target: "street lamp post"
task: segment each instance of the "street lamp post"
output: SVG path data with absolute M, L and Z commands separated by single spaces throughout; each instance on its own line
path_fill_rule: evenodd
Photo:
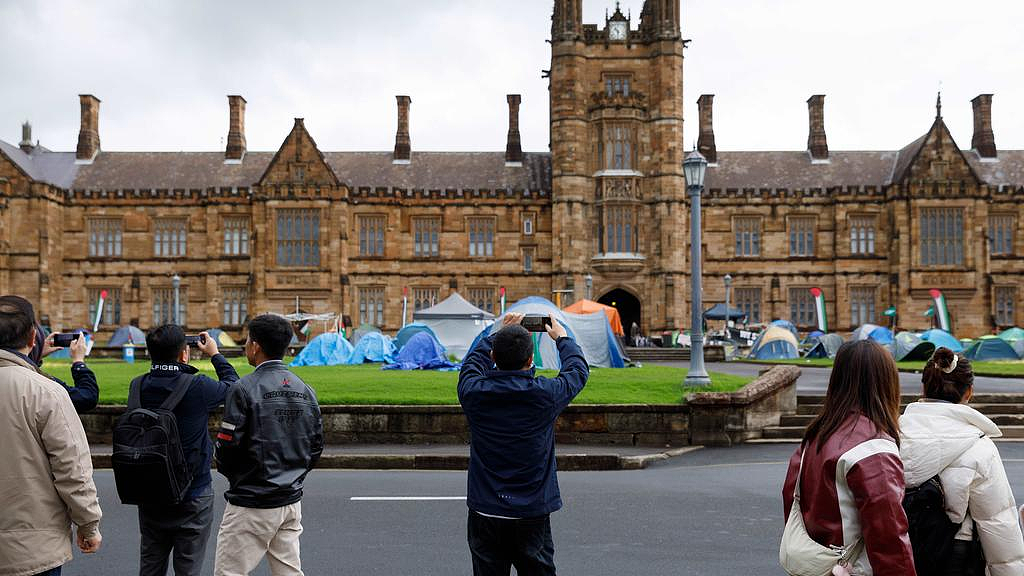
M 585 283 L 586 295 L 586 300 L 592 300 L 592 295 L 593 277 L 589 272 L 584 278 Z
M 179 298 L 181 278 L 177 273 L 172 278 L 172 284 L 174 293 L 173 298 L 174 298 L 173 305 L 173 317 L 175 325 L 180 325 L 180 302 Z
M 691 331 L 690 369 L 685 379 L 685 386 L 707 386 L 712 383 L 704 367 L 703 333 L 702 329 L 701 266 L 701 196 L 707 164 L 705 157 L 695 150 L 686 156 L 683 165 L 687 188 L 691 201 Z
M 730 291 L 732 280 L 732 275 L 726 274 L 724 278 L 725 292 L 726 322 L 726 338 L 731 340 L 730 323 L 731 319 L 730 304 Z

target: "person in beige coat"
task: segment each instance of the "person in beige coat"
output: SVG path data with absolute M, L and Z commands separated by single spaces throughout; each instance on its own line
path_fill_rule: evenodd
M 61 566 L 72 559 L 72 525 L 77 526 L 77 545 L 84 553 L 93 553 L 99 549 L 102 538 L 99 531 L 101 512 L 94 483 L 89 445 L 81 422 L 67 393 L 62 386 L 38 372 L 38 368 L 27 356 L 35 340 L 34 312 L 30 303 L 20 298 L 0 297 L 0 456 L 0 548 L 0 576 L 26 576 L 59 574 Z
M 1000 429 L 988 418 L 966 404 L 973 394 L 973 375 L 969 360 L 945 348 L 939 348 L 923 370 L 924 399 L 909 405 L 900 420 L 901 441 L 900 450 L 907 487 L 913 489 L 938 474 L 945 496 L 946 512 L 952 522 L 961 524 L 946 573 L 952 575 L 971 573 L 967 568 L 972 562 L 969 543 L 976 534 L 980 542 L 989 576 L 1021 576 L 1024 572 L 1024 543 L 1015 502 L 998 450 L 992 439 L 1002 436 Z

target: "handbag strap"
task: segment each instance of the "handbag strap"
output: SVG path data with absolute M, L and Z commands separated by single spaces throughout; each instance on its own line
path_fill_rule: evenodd
M 800 463 L 794 489 L 794 500 L 799 501 L 801 492 L 801 488 L 802 470 L 806 451 L 806 447 L 802 447 L 801 454 Z

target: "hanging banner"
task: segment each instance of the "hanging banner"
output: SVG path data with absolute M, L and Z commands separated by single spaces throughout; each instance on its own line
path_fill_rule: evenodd
M 408 286 L 403 287 L 403 297 L 402 320 L 402 328 L 406 327 L 407 321 L 408 295 Z
M 819 330 L 826 333 L 828 332 L 827 321 L 827 317 L 824 297 L 823 292 L 820 288 L 814 287 L 809 290 L 814 298 L 817 318 L 817 325 Z
M 500 287 L 500 315 L 504 315 L 506 307 L 506 291 L 505 287 Z
M 94 321 L 93 329 L 93 333 L 97 332 L 103 313 L 104 304 L 108 294 L 107 290 L 102 290 L 100 293 L 96 309 L 96 315 Z
M 951 332 L 950 324 L 950 317 L 944 296 L 940 290 L 933 289 L 929 290 L 934 302 L 934 313 L 938 320 L 939 328 L 947 332 Z

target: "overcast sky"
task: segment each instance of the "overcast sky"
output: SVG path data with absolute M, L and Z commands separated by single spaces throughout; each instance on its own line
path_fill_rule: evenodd
M 22 120 L 31 119 L 35 138 L 54 150 L 74 150 L 79 124 L 78 93 L 93 93 L 101 99 L 100 134 L 104 150 L 221 150 L 228 128 L 227 94 L 241 93 L 247 100 L 247 142 L 250 150 L 277 150 L 296 117 L 301 117 L 322 150 L 389 150 L 394 144 L 396 94 L 410 94 L 412 150 L 503 150 L 507 128 L 506 93 L 522 93 L 521 128 L 524 150 L 543 151 L 548 147 L 547 83 L 540 71 L 549 67 L 551 0 L 347 0 L 301 1 L 0 0 L 0 79 L 0 138 L 16 144 Z M 825 93 L 825 121 L 830 149 L 898 149 L 929 129 L 941 81 L 945 118 L 961 148 L 971 147 L 971 97 L 994 92 L 993 123 L 998 148 L 1024 148 L 1024 3 L 1020 0 L 682 0 L 683 36 L 693 40 L 685 54 L 686 147 L 697 140 L 696 101 L 700 93 L 715 93 L 715 133 L 720 150 L 803 149 L 807 143 L 807 97 Z M 584 0 L 585 23 L 600 23 L 613 0 Z M 643 0 L 626 0 L 621 3 L 637 23 Z

